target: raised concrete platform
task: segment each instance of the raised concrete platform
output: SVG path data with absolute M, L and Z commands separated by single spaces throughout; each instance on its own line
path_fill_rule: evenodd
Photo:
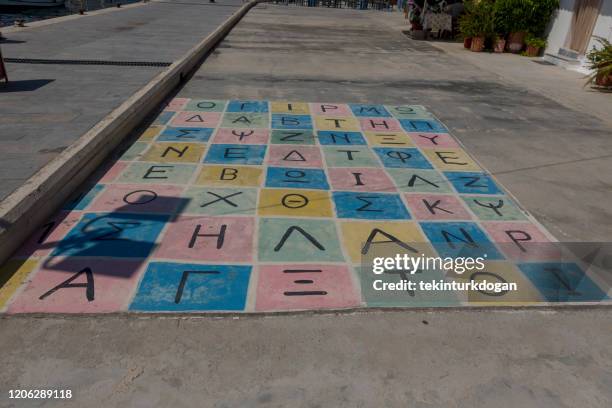
M 0 86 L 0 200 L 2 200 L 58 154 L 166 68 L 162 67 L 134 67 L 128 66 L 55 64 L 47 65 L 6 63 L 11 82 L 6 86 Z M 99 12 L 89 16 L 64 18 L 59 22 L 47 21 L 20 30 L 2 29 L 7 40 L 0 42 L 5 58 L 25 58 L 75 60 L 126 61 L 158 61 L 171 63 L 183 56 L 187 51 L 216 29 L 243 4 L 240 0 L 220 0 L 214 4 L 200 0 L 184 2 L 170 0 L 153 2 L 136 7 Z

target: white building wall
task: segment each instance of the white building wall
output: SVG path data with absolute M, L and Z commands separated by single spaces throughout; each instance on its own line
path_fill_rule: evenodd
M 549 28 L 548 43 L 545 52 L 550 54 L 557 55 L 559 48 L 563 47 L 570 27 L 573 14 L 575 0 L 561 0 L 559 9 L 555 13 L 552 19 L 552 23 Z
M 571 22 L 574 8 L 575 0 L 561 0 L 559 9 L 556 12 L 549 29 L 548 44 L 545 52 L 549 54 L 556 55 L 559 49 L 564 46 L 567 36 L 571 26 Z M 612 41 L 612 0 L 602 0 L 602 4 L 600 9 L 600 13 L 593 32 L 593 36 L 600 36 Z M 589 50 L 598 42 L 592 37 L 588 47 Z
M 598 43 L 594 37 L 597 36 L 605 38 L 612 42 L 612 0 L 603 0 L 598 19 L 594 28 L 593 35 L 589 44 L 588 49 L 589 50 Z

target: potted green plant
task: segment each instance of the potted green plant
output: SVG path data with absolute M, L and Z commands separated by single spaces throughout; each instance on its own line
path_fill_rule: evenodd
M 471 51 L 480 52 L 484 49 L 486 38 L 494 35 L 494 25 L 493 0 L 469 0 L 464 3 L 465 7 L 465 13 L 460 20 L 460 29 L 464 38 L 471 37 Z
M 495 34 L 493 38 L 493 42 L 494 52 L 497 53 L 503 53 L 505 49 L 506 41 L 504 37 L 504 34 Z
M 521 51 L 523 47 L 523 43 L 528 27 L 528 21 L 530 17 L 529 13 L 531 0 L 497 0 L 494 5 L 495 13 L 496 23 L 503 26 L 506 32 L 508 32 L 507 47 L 510 52 L 517 53 Z
M 587 84 L 593 84 L 600 87 L 612 88 L 612 44 L 607 39 L 600 37 L 596 37 L 596 39 L 602 48 L 593 47 L 591 51 L 588 52 L 586 56 L 589 63 L 589 68 L 594 71 L 588 78 Z
M 539 54 L 541 49 L 545 48 L 547 43 L 545 39 L 534 36 L 532 34 L 528 34 L 525 40 L 527 47 L 525 55 L 529 57 L 537 57 Z

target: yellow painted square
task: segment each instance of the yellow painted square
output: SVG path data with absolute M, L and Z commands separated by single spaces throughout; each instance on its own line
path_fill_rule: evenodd
M 357 119 L 351 117 L 319 116 L 314 116 L 315 123 L 317 130 L 338 131 L 361 131 L 360 125 Z
M 273 101 L 275 102 L 271 102 L 271 109 L 272 113 L 297 114 L 309 114 L 309 107 L 307 103 L 299 102 L 277 101 Z
M 371 146 L 388 147 L 413 147 L 414 143 L 410 137 L 404 133 L 400 132 L 365 132 L 366 139 Z
M 433 165 L 438 169 L 444 171 L 480 171 L 481 169 L 462 148 L 439 148 L 437 149 L 423 149 L 424 153 Z
M 481 271 L 472 271 L 459 274 L 453 272 L 449 272 L 445 275 L 450 279 L 458 281 L 469 281 L 473 278 L 476 282 L 486 280 L 489 282 L 515 282 L 517 285 L 517 290 L 495 295 L 482 293 L 476 290 L 464 292 L 470 305 L 489 306 L 528 305 L 545 301 L 538 291 L 533 285 L 518 269 L 514 264 L 506 261 L 485 261 L 485 268 Z
M 343 244 L 349 255 L 353 263 L 359 263 L 368 258 L 372 257 L 372 252 L 374 252 L 379 256 L 392 256 L 391 252 L 399 254 L 405 253 L 410 254 L 406 249 L 394 242 L 389 242 L 390 240 L 383 232 L 393 237 L 419 252 L 413 255 L 420 255 L 422 254 L 431 255 L 432 251 L 427 239 L 423 235 L 418 227 L 414 222 L 408 221 L 403 222 L 373 221 L 363 222 L 350 221 L 341 223 L 342 238 Z M 366 248 L 369 237 L 371 244 Z
M 262 216 L 269 215 L 297 216 L 314 217 L 332 217 L 333 215 L 329 193 L 325 191 L 321 191 L 280 189 L 262 189 L 260 196 L 260 201 L 258 207 L 258 214 Z
M 260 187 L 263 173 L 262 167 L 246 166 L 219 165 L 217 166 L 204 166 L 198 176 L 195 184 L 199 185 L 214 186 L 245 186 Z
M 153 125 L 148 128 L 142 133 L 138 139 L 138 141 L 151 141 L 163 130 L 164 126 L 157 125 Z
M 8 261 L 2 266 L 0 268 L 0 310 L 1 310 L 25 280 L 30 273 L 34 270 L 38 263 L 38 259 L 18 260 L 14 259 Z
M 141 156 L 140 160 L 142 161 L 182 163 L 196 163 L 200 161 L 203 155 L 205 147 L 201 144 L 187 143 L 180 143 L 170 142 L 168 143 L 155 143 Z

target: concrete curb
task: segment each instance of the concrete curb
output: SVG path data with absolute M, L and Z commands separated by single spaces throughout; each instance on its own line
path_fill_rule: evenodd
M 261 0 L 253 0 L 246 3 L 213 32 L 190 50 L 180 59 L 175 62 L 103 119 L 54 159 L 37 172 L 22 186 L 0 203 L 0 266 L 4 263 L 20 245 L 66 201 L 70 196 L 120 143 L 132 131 L 162 102 L 197 65 L 202 59 L 242 18 L 251 8 L 258 4 Z

